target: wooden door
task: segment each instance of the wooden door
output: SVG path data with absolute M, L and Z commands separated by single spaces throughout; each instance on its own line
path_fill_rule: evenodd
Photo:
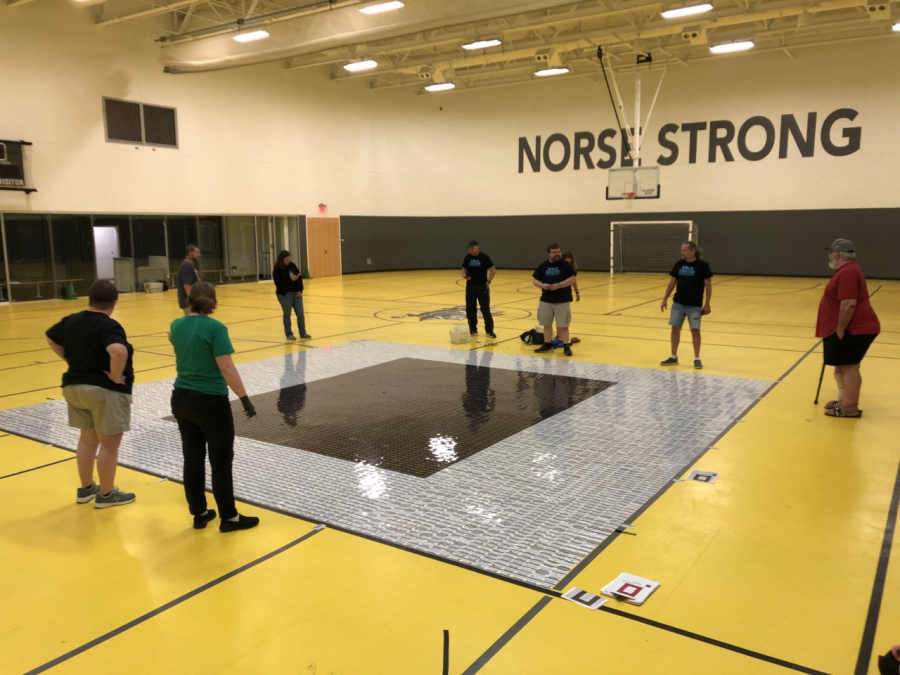
M 312 278 L 342 275 L 341 252 L 340 225 L 339 218 L 311 218 L 306 219 L 309 273 Z

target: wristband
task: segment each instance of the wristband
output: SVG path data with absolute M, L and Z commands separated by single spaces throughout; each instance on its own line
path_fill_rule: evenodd
M 240 398 L 244 410 L 247 414 L 247 417 L 250 418 L 255 417 L 257 414 L 256 410 L 254 406 L 247 395 Z

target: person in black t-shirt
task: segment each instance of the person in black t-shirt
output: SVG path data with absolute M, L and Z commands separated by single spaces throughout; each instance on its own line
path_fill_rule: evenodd
M 562 251 L 558 244 L 554 243 L 547 246 L 548 260 L 538 266 L 533 274 L 533 285 L 542 290 L 538 308 L 538 322 L 543 327 L 544 343 L 536 352 L 540 353 L 552 351 L 553 320 L 555 319 L 559 337 L 564 345 L 564 353 L 567 357 L 572 355 L 568 328 L 571 318 L 570 304 L 572 300 L 572 286 L 575 282 L 577 272 L 568 262 L 562 259 Z
M 276 295 L 283 310 L 283 319 L 285 335 L 288 340 L 297 340 L 291 329 L 291 310 L 296 314 L 300 338 L 311 339 L 311 335 L 306 332 L 303 302 L 303 281 L 299 269 L 291 260 L 291 253 L 285 250 L 279 253 L 273 272 L 272 277 L 276 287 Z
M 62 379 L 63 396 L 67 400 L 69 425 L 81 430 L 76 453 L 78 470 L 81 482 L 76 494 L 76 503 L 86 503 L 96 498 L 95 509 L 134 503 L 136 495 L 119 491 L 115 484 L 118 451 L 124 432 L 129 430 L 134 374 L 132 362 L 133 350 L 121 325 L 110 317 L 118 301 L 118 290 L 108 280 L 97 280 L 89 287 L 89 306 L 87 310 L 66 317 L 45 332 L 49 346 L 69 366 Z M 95 459 L 100 481 L 99 487 L 93 480 Z
M 711 313 L 710 303 L 712 290 L 711 285 L 712 271 L 710 265 L 701 258 L 702 250 L 698 248 L 695 242 L 689 241 L 681 245 L 681 259 L 674 266 L 670 273 L 670 279 L 661 304 L 661 311 L 666 311 L 669 295 L 676 289 L 670 316 L 672 354 L 660 365 L 678 365 L 677 353 L 683 321 L 687 317 L 692 335 L 694 354 L 694 367 L 700 370 L 703 366 L 700 357 L 701 336 L 700 331 L 701 316 Z M 704 290 L 706 297 L 704 304 Z
M 179 306 L 185 315 L 190 313 L 188 298 L 193 284 L 200 280 L 194 262 L 201 257 L 200 248 L 192 243 L 186 247 L 185 259 L 181 263 L 178 274 L 178 300 Z
M 467 280 L 466 289 L 466 313 L 471 335 L 475 337 L 478 333 L 477 326 L 477 310 L 476 301 L 480 306 L 485 326 L 486 337 L 495 338 L 493 320 L 490 309 L 490 298 L 489 287 L 496 273 L 496 269 L 492 260 L 487 254 L 481 252 L 477 241 L 471 240 L 468 246 L 468 253 L 463 260 L 461 272 L 462 277 Z

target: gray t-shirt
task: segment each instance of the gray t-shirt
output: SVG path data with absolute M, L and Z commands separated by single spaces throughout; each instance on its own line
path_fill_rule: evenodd
M 178 299 L 179 307 L 183 309 L 188 306 L 188 296 L 184 289 L 184 284 L 192 285 L 200 280 L 199 276 L 193 264 L 185 260 L 181 264 L 178 275 Z

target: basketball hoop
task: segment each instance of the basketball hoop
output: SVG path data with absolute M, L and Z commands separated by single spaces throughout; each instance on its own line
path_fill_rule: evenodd
M 622 198 L 624 199 L 628 199 L 632 200 L 636 198 L 636 193 L 634 192 L 624 192 L 620 194 L 622 194 Z

